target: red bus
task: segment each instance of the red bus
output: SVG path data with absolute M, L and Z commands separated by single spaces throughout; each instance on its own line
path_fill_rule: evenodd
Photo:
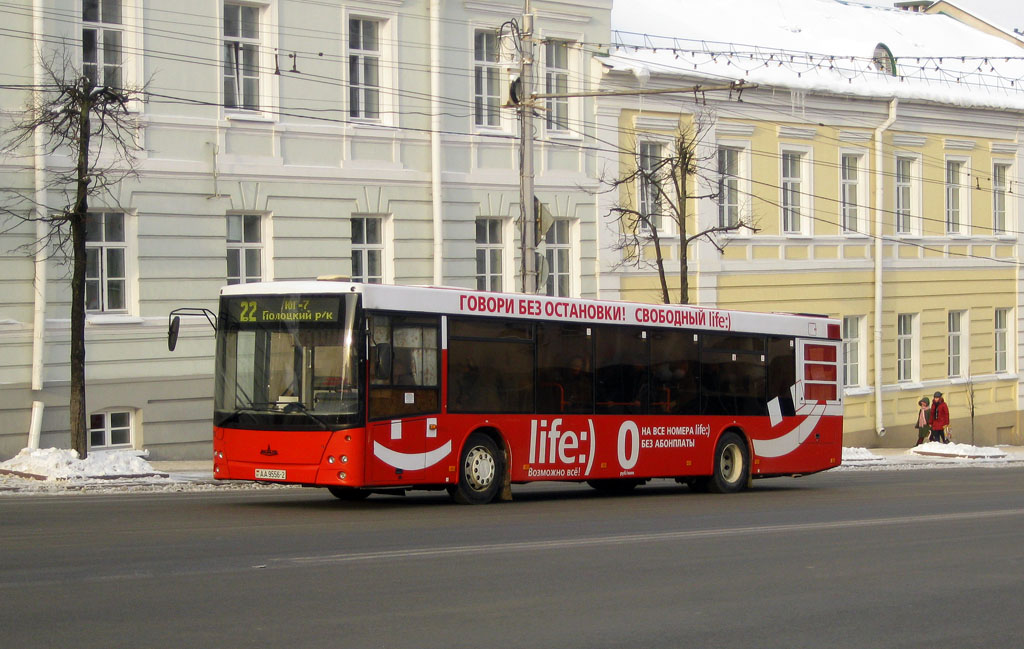
M 842 422 L 840 323 L 823 316 L 751 313 L 682 305 L 660 305 L 491 293 L 455 289 L 362 284 L 325 280 L 232 285 L 222 289 L 217 324 L 214 421 L 214 476 L 219 479 L 288 483 L 325 487 L 339 499 L 360 499 L 373 492 L 396 493 L 411 489 L 446 489 L 456 502 L 478 504 L 511 497 L 511 485 L 540 480 L 579 481 L 603 490 L 626 490 L 654 478 L 673 478 L 696 489 L 726 493 L 741 490 L 754 478 L 808 474 L 838 466 L 841 460 Z

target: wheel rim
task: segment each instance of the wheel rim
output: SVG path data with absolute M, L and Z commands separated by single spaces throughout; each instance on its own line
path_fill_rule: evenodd
M 743 469 L 744 456 L 741 448 L 736 443 L 729 443 L 723 450 L 720 461 L 720 471 L 723 479 L 729 483 L 733 483 L 740 479 Z
M 471 449 L 466 456 L 464 471 L 467 483 L 474 491 L 483 491 L 493 482 L 496 471 L 496 462 L 489 450 L 482 446 L 478 446 Z

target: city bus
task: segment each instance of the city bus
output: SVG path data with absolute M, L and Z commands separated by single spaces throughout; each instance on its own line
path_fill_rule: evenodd
M 841 464 L 842 387 L 840 323 L 825 316 L 743 312 L 687 305 L 664 305 L 483 292 L 453 288 L 364 284 L 325 278 L 232 285 L 222 289 L 217 317 L 213 438 L 214 478 L 324 487 L 337 498 L 356 501 L 372 493 L 402 493 L 415 489 L 445 489 L 457 503 L 480 504 L 511 497 L 512 486 L 533 481 L 574 481 L 605 491 L 626 491 L 652 479 L 669 478 L 701 491 L 736 493 L 758 478 L 806 475 Z

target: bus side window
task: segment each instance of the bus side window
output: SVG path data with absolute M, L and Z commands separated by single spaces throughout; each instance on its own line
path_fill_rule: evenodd
M 591 328 L 582 325 L 555 323 L 540 323 L 538 327 L 537 360 L 538 389 L 537 393 L 538 411 L 542 413 L 594 413 L 594 391 Z
M 438 377 L 439 355 L 439 317 L 392 316 L 372 315 L 370 323 L 370 360 L 371 368 L 370 419 L 411 416 L 439 411 L 439 386 Z

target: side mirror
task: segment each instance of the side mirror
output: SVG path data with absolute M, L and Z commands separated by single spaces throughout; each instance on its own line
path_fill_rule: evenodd
M 374 378 L 378 380 L 390 380 L 393 359 L 392 348 L 389 343 L 379 343 L 375 346 L 376 354 L 374 365 Z
M 180 326 L 180 316 L 174 316 L 169 323 L 168 334 L 168 349 L 173 352 L 175 349 L 178 337 Z

